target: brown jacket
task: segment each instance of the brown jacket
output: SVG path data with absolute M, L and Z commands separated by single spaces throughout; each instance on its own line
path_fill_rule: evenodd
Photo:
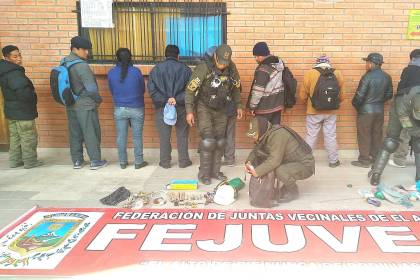
M 315 69 L 311 69 L 305 73 L 303 83 L 300 89 L 299 98 L 302 102 L 307 104 L 307 114 L 311 115 L 318 114 L 336 114 L 337 110 L 322 110 L 318 111 L 313 108 L 310 98 L 313 94 L 319 77 L 320 77 L 319 71 Z M 340 98 L 340 104 L 344 99 L 344 80 L 342 75 L 339 70 L 335 70 L 334 73 L 337 79 L 340 91 L 339 100 Z

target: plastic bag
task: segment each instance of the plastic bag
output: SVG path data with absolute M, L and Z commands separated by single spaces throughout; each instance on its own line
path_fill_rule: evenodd
M 410 199 L 411 194 L 408 192 L 403 192 L 402 190 L 395 186 L 391 187 L 381 184 L 379 184 L 376 191 L 380 191 L 382 193 L 386 200 L 391 202 L 392 203 L 402 205 L 406 207 L 407 208 L 413 207 L 413 205 Z

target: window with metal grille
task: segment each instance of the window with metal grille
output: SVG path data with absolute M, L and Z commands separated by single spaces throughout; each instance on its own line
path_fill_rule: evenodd
M 138 1 L 140 0 L 126 1 L 113 0 L 113 18 L 114 28 L 82 28 L 81 23 L 80 3 L 77 3 L 79 34 L 90 39 L 93 46 L 90 56 L 90 61 L 94 63 L 111 63 L 115 61 L 116 50 L 121 47 L 126 47 L 130 49 L 135 63 L 152 64 L 164 60 L 164 51 L 167 44 L 176 44 L 180 50 L 180 60 L 192 64 L 198 61 L 209 47 L 215 46 L 226 43 L 226 4 L 221 2 L 198 1 L 190 2 Z

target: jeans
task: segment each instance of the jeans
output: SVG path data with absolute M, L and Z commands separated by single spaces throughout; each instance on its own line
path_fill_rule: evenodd
M 144 115 L 144 108 L 117 107 L 114 107 L 114 118 L 116 123 L 117 135 L 117 140 L 119 160 L 120 164 L 125 164 L 128 162 L 126 149 L 127 145 L 128 127 L 130 125 L 132 129 L 132 139 L 134 150 L 135 164 L 140 164 L 144 162 L 143 155 L 143 137 Z

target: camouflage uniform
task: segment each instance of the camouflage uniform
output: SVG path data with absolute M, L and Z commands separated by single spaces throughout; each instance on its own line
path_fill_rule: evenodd
M 420 181 L 420 49 L 415 49 L 410 54 L 410 63 L 402 70 L 400 81 L 398 84 L 397 93 L 390 109 L 387 134 L 383 142 L 382 150 L 378 154 L 375 162 L 369 174 L 371 185 L 377 185 L 380 183 L 381 175 L 387 164 L 391 154 L 396 151 L 399 145 L 399 140 L 402 130 L 406 129 L 409 137 L 411 138 L 412 147 L 414 152 L 416 169 L 416 181 Z
M 403 93 L 396 96 L 389 113 L 389 118 L 387 134 L 384 140 L 382 149 L 379 153 L 375 162 L 369 174 L 371 177 L 371 185 L 379 185 L 381 175 L 387 164 L 391 154 L 396 151 L 399 145 L 399 140 L 402 129 L 406 128 L 409 136 L 411 139 L 414 152 L 416 168 L 416 175 L 415 179 L 416 181 L 420 180 L 420 101 L 420 86 L 415 86 L 410 89 L 408 93 Z M 417 116 L 414 115 L 416 112 Z
M 239 74 L 234 63 L 231 60 L 231 50 L 229 46 L 225 45 L 221 45 L 216 51 L 213 59 L 200 63 L 194 70 L 187 86 L 185 101 L 187 114 L 195 112 L 201 141 L 200 146 L 200 169 L 198 177 L 206 184 L 210 184 L 210 178 L 223 179 L 227 178 L 220 171 L 221 163 L 221 158 L 223 155 L 226 141 L 225 136 L 227 122 L 226 107 L 228 103 L 232 98 L 238 109 L 242 108 L 240 102 L 240 81 Z M 215 57 L 220 64 L 228 65 L 224 70 L 220 70 L 215 66 Z

